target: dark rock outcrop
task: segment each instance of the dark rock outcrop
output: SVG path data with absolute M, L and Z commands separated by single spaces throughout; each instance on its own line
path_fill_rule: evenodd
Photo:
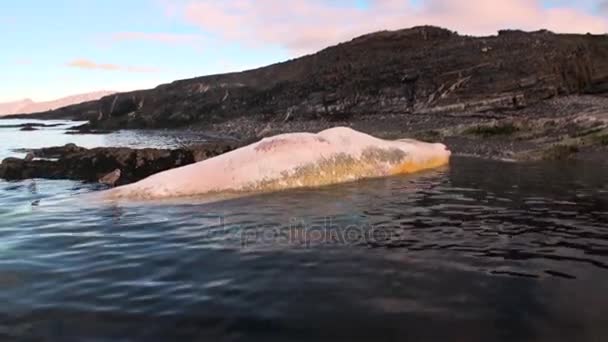
M 39 129 L 33 126 L 22 126 L 24 127 L 20 128 L 20 131 L 36 131 Z
M 70 135 L 92 134 L 109 134 L 113 132 L 111 130 L 95 129 L 88 123 L 79 126 L 71 127 L 64 133 Z
M 37 159 L 30 157 L 25 159 L 13 158 L 7 158 L 0 165 L 0 178 L 8 180 L 16 180 L 36 178 L 81 180 L 91 182 L 95 182 L 116 169 L 121 169 L 120 179 L 116 180 L 118 185 L 134 182 L 159 172 L 193 163 L 227 152 L 238 146 L 233 143 L 218 142 L 172 150 L 160 149 L 102 148 L 87 149 L 71 144 L 63 146 L 30 150 L 29 154 Z
M 89 119 L 93 128 L 125 128 L 197 126 L 204 127 L 244 117 L 262 122 L 282 122 L 308 120 L 349 121 L 365 115 L 450 113 L 499 111 L 523 108 L 548 98 L 571 94 L 608 93 L 608 35 L 555 34 L 545 30 L 534 32 L 504 30 L 496 36 L 482 37 L 462 36 L 445 29 L 425 26 L 395 31 L 386 31 L 369 34 L 307 56 L 254 70 L 182 80 L 151 89 L 111 95 L 99 100 L 35 115 L 39 118 Z
M 42 128 L 57 127 L 65 125 L 63 124 L 52 124 L 32 123 L 23 123 L 25 124 L 5 125 L 0 125 L 0 128 Z
M 87 151 L 87 149 L 83 147 L 80 147 L 72 143 L 70 143 L 63 146 L 49 147 L 42 148 L 36 149 L 17 149 L 13 152 L 21 153 L 25 153 L 30 154 L 36 158 L 54 159 L 58 159 L 64 156 L 74 154 L 81 152 Z

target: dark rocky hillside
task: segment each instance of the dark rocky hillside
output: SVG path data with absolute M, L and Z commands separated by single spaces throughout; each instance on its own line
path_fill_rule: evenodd
M 240 118 L 253 118 L 261 122 L 293 122 L 315 120 L 331 122 L 347 122 L 361 116 L 493 112 L 524 108 L 546 99 L 573 94 L 592 94 L 608 92 L 608 36 L 557 34 L 546 31 L 528 32 L 505 30 L 495 36 L 485 37 L 462 36 L 445 29 L 434 27 L 417 27 L 410 29 L 372 33 L 304 57 L 250 71 L 201 77 L 177 81 L 151 89 L 113 95 L 94 101 L 29 116 L 43 118 L 90 119 L 94 128 L 127 128 L 192 126 L 201 128 Z

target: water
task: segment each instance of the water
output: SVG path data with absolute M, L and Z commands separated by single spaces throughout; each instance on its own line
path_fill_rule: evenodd
M 81 125 L 85 122 L 53 120 L 40 121 L 42 120 L 5 119 L 0 121 L 0 126 L 18 125 L 28 123 L 38 123 L 50 125 L 58 123 L 62 126 L 42 128 L 36 131 L 29 131 L 23 132 L 16 128 L 0 128 L 0 160 L 10 156 L 23 157 L 24 153 L 15 153 L 13 149 L 34 148 L 39 148 L 53 146 L 61 146 L 71 142 L 86 148 L 105 147 L 159 148 L 177 148 L 188 144 L 204 142 L 208 140 L 208 136 L 195 132 L 191 132 L 163 130 L 123 130 L 107 134 L 99 134 L 69 135 L 65 133 L 68 128 Z
M 520 164 L 456 157 L 449 168 L 414 175 L 372 180 L 317 189 L 298 190 L 209 203 L 186 201 L 99 205 L 73 201 L 79 194 L 95 191 L 97 186 L 68 181 L 0 182 L 0 340 L 132 341 L 179 340 L 245 341 L 340 340 L 533 340 L 537 341 L 604 340 L 608 335 L 608 163 L 602 162 L 534 163 Z

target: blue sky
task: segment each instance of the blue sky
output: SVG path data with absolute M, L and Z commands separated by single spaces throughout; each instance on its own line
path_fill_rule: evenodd
M 248 48 L 233 42 L 218 42 L 164 43 L 142 40 L 112 41 L 112 35 L 123 32 L 167 33 L 181 35 L 201 35 L 203 40 L 206 35 L 193 26 L 166 15 L 162 6 L 155 1 L 141 0 L 115 1 L 57 0 L 50 1 L 18 0 L 20 1 L 2 1 L 0 15 L 0 46 L 4 47 L 0 55 L 0 66 L 3 81 L 0 87 L 0 102 L 29 97 L 38 100 L 46 100 L 72 94 L 98 90 L 127 90 L 151 87 L 178 79 L 263 65 L 287 58 L 286 52 L 278 48 Z M 67 67 L 69 61 L 84 59 L 100 63 L 155 69 L 149 72 L 131 72 L 124 70 L 83 69 Z
M 577 1 L 487 0 L 491 6 L 474 10 L 482 12 L 473 14 L 468 6 L 477 0 L 280 0 L 47 0 L 13 0 L 0 3 L 0 66 L 2 81 L 0 85 L 0 102 L 29 97 L 39 101 L 96 90 L 128 90 L 151 87 L 177 79 L 250 68 L 289 59 L 373 30 L 403 28 L 425 23 L 446 26 L 462 33 L 489 34 L 505 26 L 528 29 L 541 25 L 557 31 L 606 32 L 608 13 L 600 13 L 600 1 L 591 0 Z M 479 18 L 472 23 L 469 14 Z

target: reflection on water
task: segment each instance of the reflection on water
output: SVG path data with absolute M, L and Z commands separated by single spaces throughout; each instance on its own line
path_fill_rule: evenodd
M 163 204 L 145 203 L 98 206 L 73 200 L 97 187 L 68 181 L 0 182 L 0 303 L 0 337 L 60 340 L 188 340 L 206 338 L 213 340 L 402 340 L 406 339 L 513 340 L 604 340 L 608 335 L 608 183 L 608 165 L 584 162 L 517 164 L 455 157 L 449 169 L 322 188 L 298 190 L 209 203 L 191 200 Z
M 100 186 L 67 181 L 32 180 L 0 184 L 0 337 L 4 340 L 22 339 L 77 340 L 160 340 L 204 338 L 216 340 L 409 339 L 518 340 L 600 340 L 607 335 L 608 237 L 608 165 L 597 163 L 513 164 L 455 157 L 449 169 L 409 176 L 373 180 L 318 189 L 298 190 L 211 203 L 187 202 L 96 205 L 85 203 L 77 195 L 94 191 Z M 102 136 L 64 136 L 65 126 L 29 132 L 0 128 L 0 157 L 11 155 L 14 148 L 52 146 L 72 142 L 84 146 L 176 147 L 185 142 L 204 140 L 200 135 L 154 131 L 120 132 Z

